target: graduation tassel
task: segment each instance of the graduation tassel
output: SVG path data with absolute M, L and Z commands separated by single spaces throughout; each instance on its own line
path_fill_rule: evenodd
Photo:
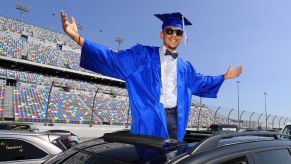
M 188 37 L 187 37 L 185 25 L 184 16 L 182 16 L 182 22 L 184 34 L 183 35 L 184 39 L 184 43 L 187 47 L 188 43 Z

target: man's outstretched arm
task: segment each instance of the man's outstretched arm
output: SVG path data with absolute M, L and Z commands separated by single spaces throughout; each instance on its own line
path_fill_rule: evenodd
M 71 21 L 67 20 L 67 16 L 65 12 L 61 10 L 61 17 L 63 29 L 65 33 L 69 36 L 82 47 L 81 51 L 80 66 L 85 69 L 90 70 L 103 75 L 112 77 L 124 80 L 128 77 L 135 71 L 140 64 L 141 59 L 142 55 L 137 55 L 136 56 L 137 52 L 144 51 L 143 46 L 139 45 L 135 46 L 130 49 L 126 50 L 122 50 L 117 52 L 112 50 L 107 47 L 84 39 L 78 32 L 77 24 L 74 18 L 75 17 L 71 17 Z
M 71 21 L 70 23 L 67 19 L 67 15 L 66 17 L 67 14 L 63 11 L 61 11 L 61 15 L 62 25 L 64 32 L 69 36 L 82 47 L 83 47 L 84 42 L 84 38 L 78 33 L 78 30 L 76 22 L 74 17 L 71 17 Z
M 230 65 L 227 71 L 224 75 L 214 76 L 204 76 L 196 72 L 196 71 L 189 62 L 189 72 L 188 77 L 189 75 L 188 82 L 189 88 L 191 88 L 192 92 L 192 94 L 196 95 L 196 96 L 213 98 L 217 97 L 217 94 L 224 80 L 230 79 L 238 77 L 242 73 L 243 69 L 242 65 L 235 68 L 232 68 L 232 65 Z

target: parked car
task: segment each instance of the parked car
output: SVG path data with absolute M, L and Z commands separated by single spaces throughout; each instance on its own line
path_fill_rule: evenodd
M 35 132 L 39 130 L 38 127 L 37 129 L 35 123 L 27 122 L 19 122 L 5 121 L 1 121 L 0 124 L 0 130 L 11 130 L 22 131 L 26 131 Z
M 282 129 L 281 133 L 291 135 L 291 123 L 287 123 L 283 129 Z M 285 138 L 286 138 L 286 137 L 285 136 Z M 291 140 L 291 137 L 290 138 Z
M 287 123 L 283 129 L 282 128 L 282 133 L 291 135 L 291 123 Z
M 237 125 L 223 124 L 211 124 L 208 128 L 208 130 L 213 131 L 238 131 L 238 129 Z
M 66 151 L 61 153 L 45 162 L 46 163 L 54 163 L 58 164 L 62 163 L 66 164 L 77 163 L 155 163 L 175 163 L 214 164 L 275 164 L 273 163 L 287 164 L 291 164 L 291 157 L 290 153 L 291 145 L 291 140 L 282 138 L 279 136 L 290 136 L 285 134 L 273 132 L 240 132 L 218 131 L 207 131 L 197 132 L 187 131 L 184 141 L 183 143 L 173 139 L 149 136 L 132 134 L 128 131 L 118 131 L 120 132 L 108 133 L 103 136 L 103 137 L 81 143 Z
M 0 163 L 25 163 L 29 164 L 36 163 L 41 163 L 66 149 L 66 148 L 61 141 L 63 136 L 57 135 L 48 134 L 44 134 L 32 132 L 15 131 L 9 130 L 0 130 Z
M 54 130 L 50 130 L 46 131 L 46 133 L 55 134 L 64 136 L 62 141 L 67 148 L 70 148 L 76 145 L 81 142 L 80 138 L 78 136 L 71 132 L 66 130 L 62 130 L 56 129 Z
M 22 131 L 35 132 L 39 132 L 39 131 L 38 127 L 37 129 L 35 123 L 27 122 L 21 122 L 3 121 L 5 122 L 0 122 L 0 130 L 5 130 Z M 71 148 L 73 146 L 79 143 L 80 141 L 79 137 L 73 133 L 69 131 L 65 130 L 60 130 L 56 129 L 54 130 L 49 130 L 41 133 L 46 135 L 53 134 L 61 136 L 62 143 L 64 144 L 66 148 L 65 149 Z

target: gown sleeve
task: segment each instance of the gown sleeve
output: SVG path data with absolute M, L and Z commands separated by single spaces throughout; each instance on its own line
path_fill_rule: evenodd
M 197 73 L 195 69 L 193 67 L 189 62 L 187 62 L 188 66 L 187 74 L 188 80 L 188 86 L 191 90 L 193 95 L 210 98 L 216 98 L 219 90 L 224 81 L 224 75 L 214 76 L 204 76 L 199 73 Z
M 88 40 L 85 40 L 81 53 L 80 65 L 81 67 L 103 75 L 112 77 L 124 80 L 132 74 L 137 68 L 139 64 L 140 59 L 140 55 L 136 52 L 140 49 L 143 47 L 141 45 L 137 45 L 131 48 L 132 49 L 122 50 L 117 52 L 106 47 L 95 43 Z

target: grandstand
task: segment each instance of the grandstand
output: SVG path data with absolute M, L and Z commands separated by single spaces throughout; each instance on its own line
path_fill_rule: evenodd
M 79 67 L 80 49 L 77 44 L 68 37 L 66 35 L 27 23 L 6 17 L 0 15 L 0 110 L 0 116 L 2 120 L 26 121 L 31 122 L 42 122 L 47 121 L 57 123 L 84 124 L 88 124 L 93 116 L 93 120 L 94 124 L 112 124 L 121 125 L 131 121 L 129 110 L 129 102 L 127 93 L 124 82 L 117 79 L 103 76 L 83 69 Z M 206 107 L 201 110 L 199 121 L 197 116 L 200 108 L 193 105 L 190 114 L 189 127 L 193 127 L 197 126 L 199 122 L 199 126 L 206 127 L 213 123 L 214 113 Z M 226 123 L 228 120 L 223 116 L 219 116 L 215 119 L 217 123 Z M 92 107 L 95 93 L 98 90 L 92 116 Z M 52 93 L 49 92 L 52 85 Z M 48 100 L 50 94 L 50 99 Z

